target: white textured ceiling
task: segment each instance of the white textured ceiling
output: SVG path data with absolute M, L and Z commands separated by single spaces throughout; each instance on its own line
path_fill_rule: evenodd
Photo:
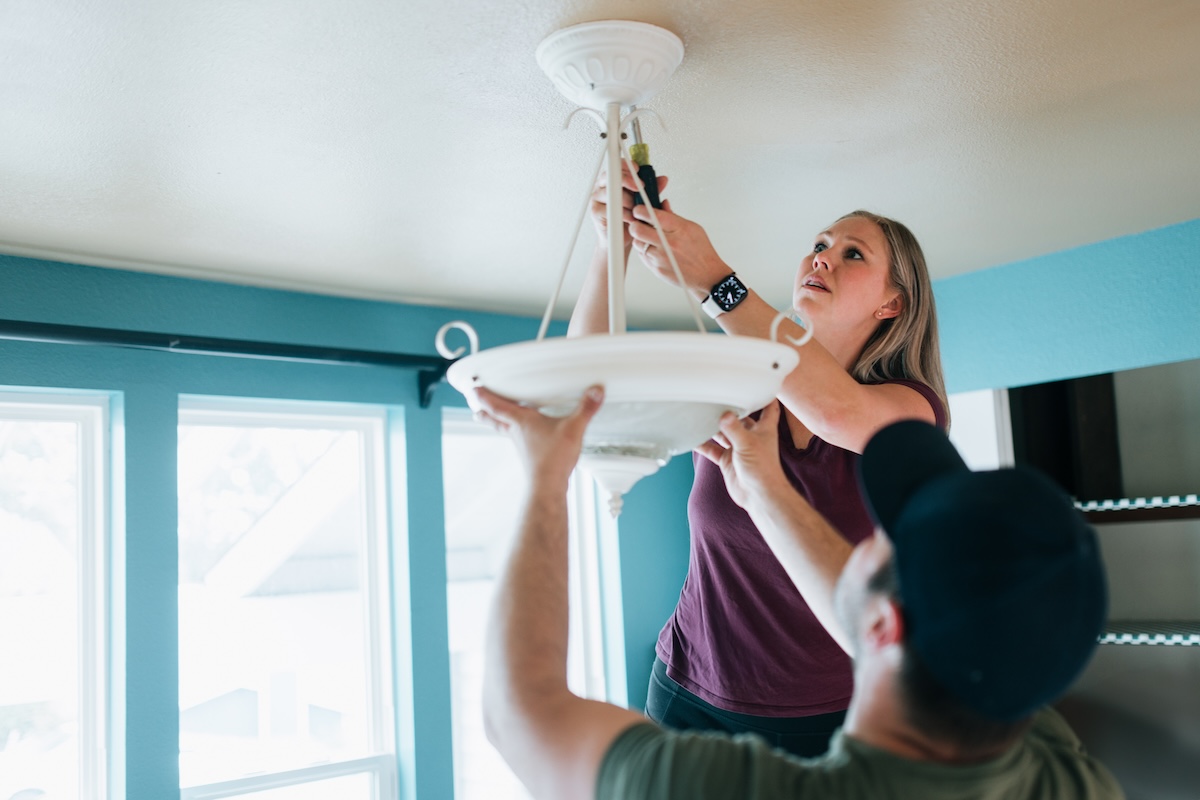
M 577 1 L 381 0 L 158 0 L 154 2 L 0 0 L 0 252 L 329 293 L 538 315 L 550 296 L 599 145 L 594 126 L 582 120 L 562 130 L 570 106 L 535 65 L 534 50 L 541 38 L 568 24 L 611 17 L 656 23 L 679 33 L 687 48 L 682 66 L 653 103 L 669 130 L 648 122 L 644 130 L 676 211 L 704 223 L 720 253 L 767 298 L 786 305 L 793 271 L 812 234 L 849 209 L 865 207 L 903 220 L 923 242 L 935 279 L 1200 217 L 1200 3 L 1190 0 L 994 0 Z M 675 326 L 689 319 L 681 296 L 636 269 L 629 288 L 630 324 Z M 579 251 L 559 314 L 567 314 L 582 264 Z

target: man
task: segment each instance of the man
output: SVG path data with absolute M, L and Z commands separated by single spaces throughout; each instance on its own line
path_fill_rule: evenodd
M 786 482 L 775 445 L 779 406 L 767 407 L 757 422 L 725 415 L 719 435 L 699 450 L 721 467 L 732 496 L 751 516 L 807 602 L 855 660 L 855 689 L 844 727 L 825 756 L 803 761 L 772 750 L 758 737 L 667 732 L 633 711 L 576 697 L 567 689 L 567 483 L 581 450 L 583 431 L 603 400 L 595 386 L 568 417 L 550 418 L 481 389 L 473 400 L 480 417 L 511 433 L 531 478 L 521 526 L 492 610 L 484 702 L 488 736 L 536 799 L 738 798 L 1115 798 L 1123 794 L 1107 770 L 1088 756 L 1063 719 L 1045 706 L 1060 696 L 1087 663 L 1106 616 L 1106 587 L 1095 536 L 1060 491 L 1041 475 L 1020 468 L 973 474 L 941 432 L 922 422 L 898 422 L 875 435 L 862 456 L 859 475 L 878 527 L 875 535 L 852 549 Z

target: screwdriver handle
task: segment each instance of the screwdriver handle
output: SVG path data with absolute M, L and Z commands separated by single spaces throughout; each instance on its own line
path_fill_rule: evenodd
M 649 164 L 641 164 L 638 169 L 638 176 L 644 185 L 645 192 L 650 201 L 650 205 L 656 209 L 661 209 L 662 205 L 658 191 L 657 177 L 653 167 Z M 642 205 L 643 201 L 640 193 L 635 193 L 633 201 L 634 205 Z

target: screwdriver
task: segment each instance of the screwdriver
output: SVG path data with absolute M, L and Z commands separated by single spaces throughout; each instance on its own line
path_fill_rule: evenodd
M 645 192 L 650 201 L 651 206 L 660 210 L 662 206 L 658 191 L 658 185 L 655 170 L 649 162 L 649 147 L 642 140 L 639 120 L 635 118 L 631 124 L 634 141 L 629 150 L 631 160 L 638 165 L 638 176 L 644 185 Z M 640 193 L 635 193 L 633 201 L 634 205 L 642 205 L 643 201 Z M 631 107 L 632 111 L 637 107 Z

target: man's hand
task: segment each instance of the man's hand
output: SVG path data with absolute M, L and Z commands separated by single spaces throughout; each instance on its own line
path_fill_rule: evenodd
M 780 405 L 778 401 L 772 401 L 762 412 L 758 421 L 748 417 L 739 419 L 730 411 L 721 418 L 720 432 L 711 440 L 699 446 L 696 451 L 720 467 L 731 498 L 743 509 L 757 497 L 774 492 L 791 491 L 780 462 L 778 436 Z
M 566 417 L 551 417 L 483 388 L 476 388 L 471 403 L 478 418 L 489 422 L 500 431 L 508 433 L 516 445 L 531 481 L 556 489 L 560 486 L 564 489 L 581 453 L 583 436 L 588 424 L 603 403 L 604 391 L 601 386 L 591 386 L 584 394 L 577 408 Z

